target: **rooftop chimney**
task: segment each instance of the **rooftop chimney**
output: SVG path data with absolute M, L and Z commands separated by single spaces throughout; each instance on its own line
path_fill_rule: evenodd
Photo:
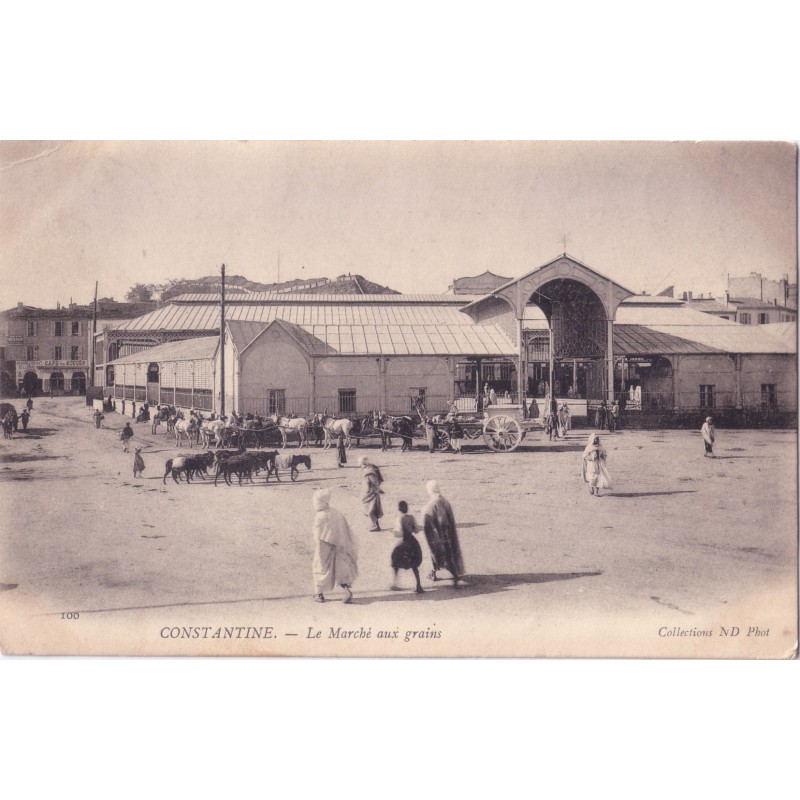
M 23 302 L 19 301 L 18 300 L 17 306 L 18 310 L 19 308 L 20 310 L 24 308 L 24 306 Z

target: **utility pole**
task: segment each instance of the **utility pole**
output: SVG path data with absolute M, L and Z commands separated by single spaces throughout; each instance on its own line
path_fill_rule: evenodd
M 220 417 L 225 416 L 225 264 L 221 265 L 221 291 L 220 314 L 220 330 L 219 335 L 220 357 Z
M 95 356 L 96 340 L 95 340 L 97 324 L 97 307 L 98 283 L 96 280 L 93 306 L 92 327 L 90 342 L 91 359 L 90 362 L 91 366 L 90 373 L 90 386 L 95 387 L 95 375 L 96 361 Z

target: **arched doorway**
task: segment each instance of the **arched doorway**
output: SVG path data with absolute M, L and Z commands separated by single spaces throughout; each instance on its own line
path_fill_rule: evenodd
M 598 294 L 583 282 L 570 278 L 557 278 L 543 284 L 529 296 L 528 302 L 537 305 L 545 315 L 550 325 L 551 334 L 545 347 L 536 348 L 537 361 L 528 363 L 528 380 L 530 385 L 545 386 L 545 392 L 553 388 L 556 398 L 573 397 L 590 401 L 603 399 L 608 395 L 607 378 L 607 312 Z
M 54 394 L 59 393 L 63 393 L 65 386 L 63 373 L 58 371 L 50 374 L 49 383 L 50 392 Z
M 23 378 L 23 389 L 27 396 L 35 396 L 41 393 L 42 387 L 42 382 L 35 371 L 27 371 Z
M 85 395 L 86 391 L 86 375 L 82 372 L 74 372 L 71 379 L 71 391 L 79 395 Z
M 160 384 L 160 369 L 158 363 L 149 363 L 147 370 L 147 402 L 151 405 L 157 405 L 160 401 L 160 396 L 159 392 Z

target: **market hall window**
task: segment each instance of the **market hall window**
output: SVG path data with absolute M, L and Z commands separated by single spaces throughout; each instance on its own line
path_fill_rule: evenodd
M 766 313 L 759 313 L 758 316 L 758 324 L 768 324 L 769 320 L 769 315 Z
M 739 316 L 739 320 L 740 324 L 744 324 L 747 325 L 751 324 L 751 317 L 750 313 L 741 313 Z
M 777 389 L 777 384 L 761 384 L 761 402 L 764 407 L 771 409 L 777 409 L 778 404 Z
M 285 389 L 269 389 L 268 408 L 268 413 L 271 415 L 275 414 L 280 415 L 284 415 L 286 411 Z
M 338 413 L 343 414 L 350 414 L 356 412 L 356 389 L 338 389 L 338 396 L 339 400 L 338 409 Z
M 700 385 L 700 408 L 711 409 L 715 408 L 715 385 Z

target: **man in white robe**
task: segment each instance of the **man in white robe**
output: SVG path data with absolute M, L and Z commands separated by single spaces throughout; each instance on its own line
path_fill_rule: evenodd
M 316 513 L 312 532 L 314 549 L 312 567 L 315 595 L 314 599 L 318 602 L 325 602 L 324 591 L 340 586 L 347 591 L 343 603 L 351 603 L 353 596 L 351 587 L 358 574 L 357 562 L 358 552 L 358 544 L 344 515 L 330 506 L 330 490 L 324 489 L 314 493 L 312 500 L 313 507 Z

